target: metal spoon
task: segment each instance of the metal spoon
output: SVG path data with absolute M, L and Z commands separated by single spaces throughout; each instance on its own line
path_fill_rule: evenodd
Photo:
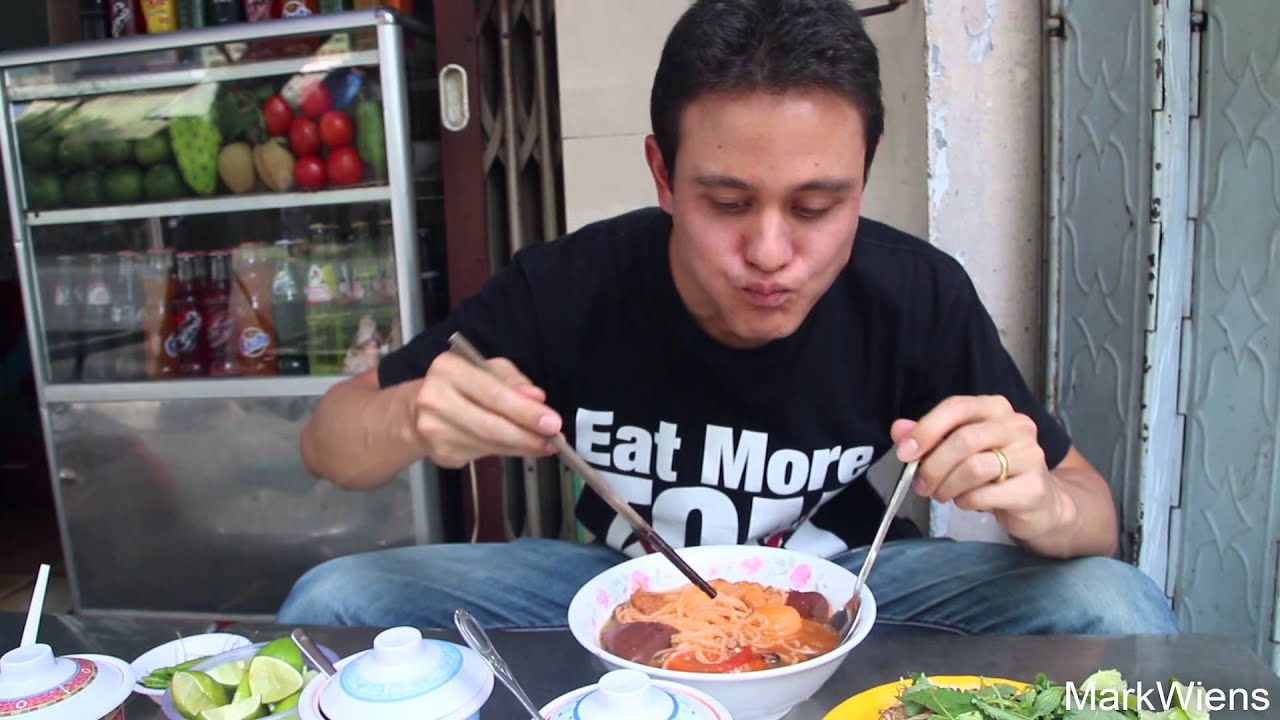
M 471 614 L 461 608 L 455 611 L 455 624 L 468 646 L 481 655 L 496 675 L 520 702 L 534 720 L 544 720 L 539 709 L 531 700 L 516 680 L 502 656 L 495 649 L 484 630 Z
M 896 487 L 856 580 L 851 597 L 844 607 L 833 615 L 827 623 L 836 631 L 840 643 L 844 642 L 853 631 L 861 610 L 861 591 L 882 545 L 892 520 L 896 516 L 916 473 L 918 461 L 912 461 L 906 465 Z
M 309 637 L 300 627 L 292 631 L 291 638 L 309 661 L 328 677 L 338 674 L 334 667 Z

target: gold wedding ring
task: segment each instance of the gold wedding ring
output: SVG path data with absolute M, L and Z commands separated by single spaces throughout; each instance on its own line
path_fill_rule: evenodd
M 1001 469 L 999 476 L 993 481 L 997 483 L 1003 482 L 1008 477 L 1009 465 L 1008 459 L 1004 452 L 998 449 L 992 448 L 990 452 L 994 453 L 999 461 Z

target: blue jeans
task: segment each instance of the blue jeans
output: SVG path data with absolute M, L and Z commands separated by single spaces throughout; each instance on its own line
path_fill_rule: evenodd
M 1178 623 L 1159 587 L 1135 567 L 1106 557 L 1053 561 L 1009 545 L 941 539 L 912 539 L 885 542 L 870 578 L 878 604 L 877 631 L 936 631 L 963 634 L 1177 634 Z M 578 589 L 597 574 L 628 559 L 607 546 L 546 539 L 521 539 L 508 543 L 413 546 L 339 558 L 314 567 L 298 581 L 278 613 L 278 621 L 286 624 L 388 626 L 409 625 L 424 628 L 452 628 L 454 609 L 465 608 L 486 628 L 565 627 L 568 604 Z M 834 561 L 856 573 L 861 569 L 865 547 L 835 556 Z

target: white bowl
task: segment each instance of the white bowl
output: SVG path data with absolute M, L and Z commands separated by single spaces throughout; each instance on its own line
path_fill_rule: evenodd
M 853 633 L 829 653 L 793 665 L 756 671 L 724 674 L 708 674 L 666 670 L 625 660 L 602 649 L 599 634 L 616 606 L 626 601 L 634 590 L 643 587 L 652 590 L 672 589 L 690 582 L 665 556 L 655 553 L 624 562 L 597 575 L 578 591 L 568 609 L 568 624 L 578 643 L 612 669 L 637 669 L 657 679 L 676 682 L 706 693 L 724 705 L 736 720 L 779 720 L 797 705 L 808 699 L 833 675 L 850 651 L 865 639 L 876 620 L 876 604 L 870 589 L 864 585 L 861 592 L 862 609 Z M 785 549 L 762 546 L 699 546 L 676 551 L 703 578 L 757 582 L 790 590 L 819 592 L 826 597 L 832 609 L 842 607 L 852 594 L 856 574 L 826 559 Z
M 141 680 L 157 669 L 173 666 L 199 657 L 219 655 L 227 651 L 250 645 L 250 640 L 240 635 L 221 633 L 208 633 L 173 640 L 153 648 L 135 659 L 131 664 L 137 679 L 133 689 L 136 693 L 149 696 L 157 703 L 161 702 L 160 698 L 165 694 L 166 689 L 152 689 L 141 684 Z

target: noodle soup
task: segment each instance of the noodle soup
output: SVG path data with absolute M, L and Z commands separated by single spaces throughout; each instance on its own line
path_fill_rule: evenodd
M 710 673 L 740 673 L 790 666 L 828 653 L 838 645 L 839 636 L 826 624 L 831 615 L 829 603 L 821 593 L 789 590 L 758 582 L 710 580 L 718 595 L 712 599 L 691 583 L 668 591 L 635 590 L 627 600 L 617 606 L 599 634 L 602 648 L 618 657 L 651 667 L 683 672 Z

